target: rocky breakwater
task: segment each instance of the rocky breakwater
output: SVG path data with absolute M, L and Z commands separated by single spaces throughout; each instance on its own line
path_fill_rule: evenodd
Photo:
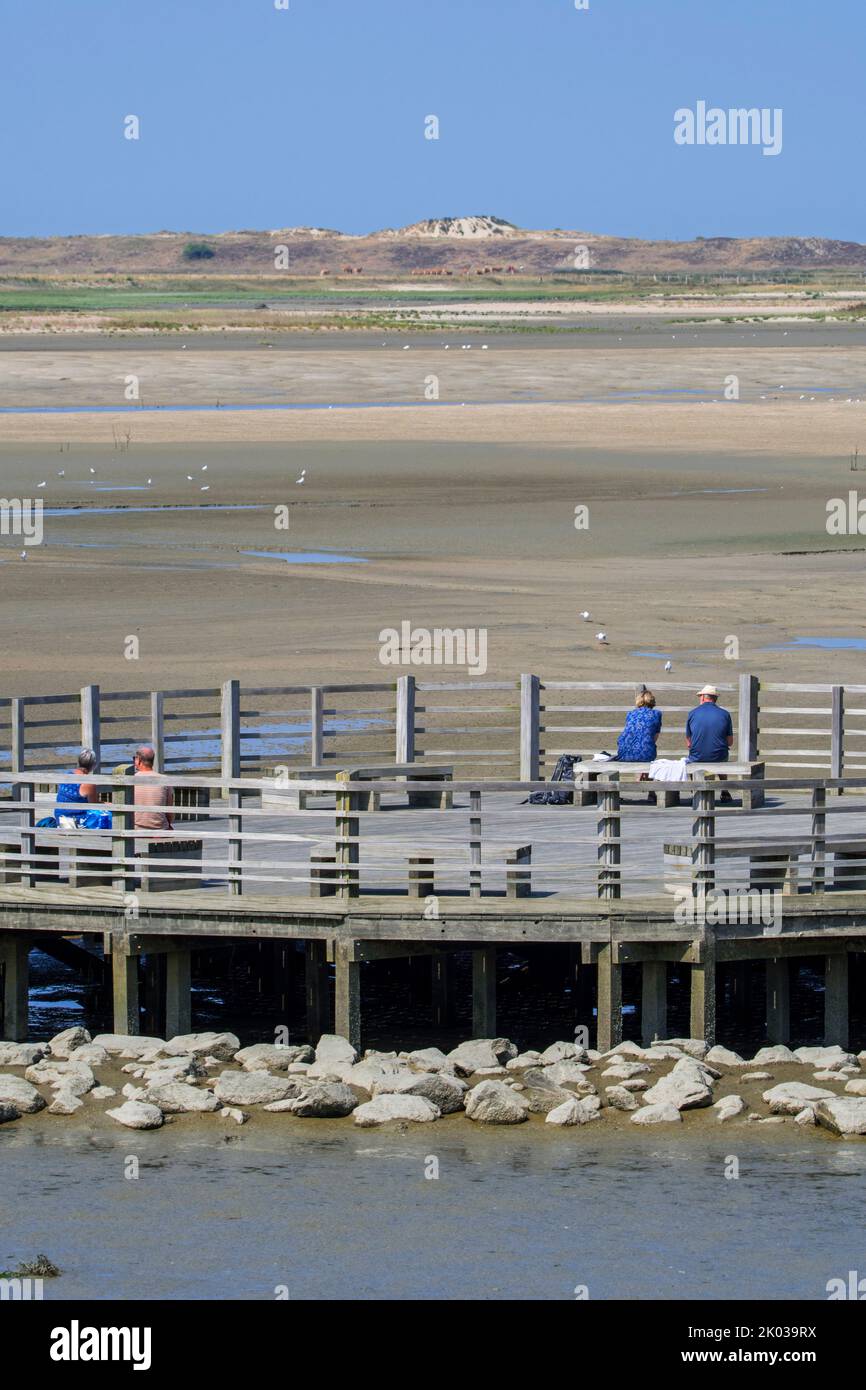
M 539 1123 L 555 1128 L 747 1123 L 808 1127 L 835 1136 L 866 1136 L 866 1052 L 855 1055 L 839 1047 L 763 1047 L 751 1060 L 694 1039 L 675 1038 L 644 1047 L 628 1041 L 603 1054 L 566 1041 L 523 1052 L 505 1038 L 467 1040 L 446 1054 L 436 1046 L 407 1052 L 358 1052 L 345 1038 L 323 1034 L 317 1046 L 258 1043 L 243 1048 L 234 1034 L 206 1032 L 167 1039 L 109 1034 L 93 1037 L 83 1028 L 69 1028 L 46 1043 L 0 1043 L 0 1124 L 54 1123 L 44 1116 L 75 1116 L 147 1131 L 194 1116 L 207 1123 L 243 1124 L 255 1117 L 286 1116 L 290 1121 L 343 1119 L 362 1127 L 421 1124 L 448 1119 L 488 1126 Z

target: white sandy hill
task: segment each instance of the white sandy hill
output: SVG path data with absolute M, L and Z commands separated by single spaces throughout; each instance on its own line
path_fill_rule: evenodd
M 490 215 L 478 215 L 453 218 L 428 219 L 396 230 L 389 229 L 381 234 L 396 237 L 423 237 L 471 239 L 484 239 L 494 237 L 512 237 L 521 235 L 520 229 L 506 220 Z

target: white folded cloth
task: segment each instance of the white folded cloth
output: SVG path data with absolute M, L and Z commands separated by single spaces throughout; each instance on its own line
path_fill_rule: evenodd
M 670 782 L 683 782 L 688 780 L 687 760 L 685 757 L 680 759 L 657 759 L 651 762 L 649 770 L 649 779 Z

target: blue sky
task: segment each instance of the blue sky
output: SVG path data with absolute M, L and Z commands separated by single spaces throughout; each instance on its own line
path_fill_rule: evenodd
M 649 238 L 794 234 L 864 240 L 864 0 L 592 0 L 588 11 L 576 11 L 573 0 L 290 0 L 287 12 L 268 0 L 0 0 L 0 49 L 4 57 L 0 101 L 0 235 L 23 235 L 325 226 L 358 233 L 435 216 L 492 213 L 528 227 L 559 227 Z M 673 142 L 674 111 L 702 100 L 712 105 L 783 108 L 783 149 L 775 158 L 754 147 L 680 147 Z M 123 121 L 131 113 L 141 118 L 141 139 L 124 140 Z M 440 139 L 424 140 L 427 115 L 439 117 Z

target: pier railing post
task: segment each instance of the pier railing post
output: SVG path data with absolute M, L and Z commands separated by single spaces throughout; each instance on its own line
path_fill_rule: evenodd
M 135 842 L 123 833 L 134 830 L 134 787 L 130 779 L 124 779 L 123 784 L 112 788 L 112 801 L 127 809 L 112 811 L 112 840 L 113 888 L 124 895 L 133 888 L 134 879 L 126 861 L 133 855 Z
M 22 828 L 21 839 L 21 859 L 20 870 L 22 886 L 29 888 L 35 886 L 37 880 L 38 866 L 35 861 L 36 846 L 35 827 L 36 818 L 35 805 L 36 787 L 35 783 L 24 782 L 17 784 L 16 793 L 17 798 L 23 805 L 21 824 Z
M 155 772 L 164 772 L 165 746 L 164 694 L 160 691 L 155 691 L 150 694 L 151 714 L 151 744 L 155 753 Z
M 11 702 L 10 715 L 11 759 L 11 772 L 16 773 L 25 772 L 26 752 L 25 699 L 13 698 Z M 17 798 L 17 788 L 13 793 L 13 798 Z
M 830 778 L 842 778 L 844 774 L 844 687 L 840 685 L 834 685 L 831 691 L 831 735 Z M 836 794 L 842 794 L 839 788 Z
M 100 687 L 96 685 L 89 685 L 81 688 L 80 705 L 80 724 L 81 744 L 82 748 L 92 748 L 96 754 L 98 761 L 101 757 L 100 701 Z
M 540 680 L 537 675 L 524 673 L 520 678 L 520 780 L 524 782 L 539 780 L 540 755 Z
M 752 762 L 758 759 L 758 719 L 759 681 L 758 677 L 744 672 L 739 678 L 738 705 L 738 762 Z
M 229 809 L 229 835 L 227 844 L 228 856 L 228 891 L 231 896 L 241 896 L 243 889 L 243 826 L 242 805 L 243 793 L 240 788 L 234 786 L 229 789 L 228 799 Z
M 416 697 L 416 678 L 410 674 L 398 678 L 396 688 L 395 743 L 395 761 L 399 764 L 415 762 Z
M 693 841 L 692 854 L 692 896 L 703 899 L 715 886 L 715 792 L 711 786 L 706 786 L 696 792 L 694 799 L 696 812 L 692 830 Z
M 240 777 L 240 685 L 238 680 L 230 680 L 223 683 L 221 690 L 221 773 L 227 783 Z
M 482 845 L 481 814 L 481 789 L 470 790 L 469 855 L 470 860 L 469 879 L 469 893 L 471 898 L 480 898 L 482 893 L 481 851 Z
M 599 899 L 615 899 L 621 897 L 621 844 L 620 791 L 618 785 L 611 785 L 599 793 L 600 817 L 597 824 L 598 834 L 598 848 L 597 891 Z M 604 774 L 611 784 L 617 783 L 619 779 L 618 773 Z
M 315 767 L 322 767 L 324 760 L 324 719 L 323 715 L 324 703 L 324 693 L 322 687 L 314 686 L 310 690 L 311 700 L 311 765 Z

